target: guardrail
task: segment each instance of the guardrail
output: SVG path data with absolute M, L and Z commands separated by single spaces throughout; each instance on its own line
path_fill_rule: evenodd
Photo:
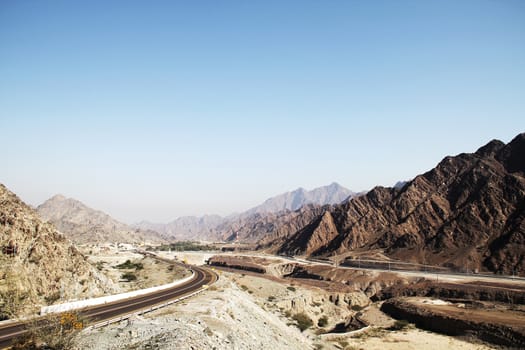
M 202 288 L 192 293 L 176 299 L 171 300 L 167 302 L 134 312 L 127 314 L 119 316 L 119 317 L 103 321 L 97 323 L 85 328 L 88 329 L 95 329 L 107 326 L 114 323 L 118 323 L 124 320 L 126 320 L 135 315 L 142 315 L 168 306 L 186 299 L 198 294 L 206 289 Z
M 111 324 L 120 322 L 129 318 L 135 315 L 142 315 L 168 306 L 194 296 L 207 289 L 202 287 L 200 289 L 194 292 L 172 300 L 147 308 L 127 314 L 111 319 L 98 322 L 86 328 L 87 329 L 95 329 L 107 326 Z M 217 273 L 213 272 L 216 278 L 215 282 L 219 280 L 219 276 Z
M 40 313 L 42 316 L 50 313 L 57 313 L 80 309 L 91 306 L 100 305 L 133 297 L 148 294 L 157 291 L 168 289 L 187 282 L 195 276 L 195 272 L 192 269 L 192 274 L 189 276 L 171 283 L 159 286 L 123 293 L 100 297 L 69 302 L 65 303 L 42 307 Z

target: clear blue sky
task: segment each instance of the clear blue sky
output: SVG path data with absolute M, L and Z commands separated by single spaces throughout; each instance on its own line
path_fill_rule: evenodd
M 129 223 L 141 220 L 168 221 L 182 215 L 223 214 L 245 210 L 276 194 L 302 186 L 309 189 L 336 181 L 356 192 L 410 178 L 429 169 L 447 155 L 473 151 L 493 138 L 507 142 L 525 129 L 525 2 L 520 0 L 386 1 L 7 1 L 0 1 L 0 181 L 34 206 L 57 193 L 73 197 Z

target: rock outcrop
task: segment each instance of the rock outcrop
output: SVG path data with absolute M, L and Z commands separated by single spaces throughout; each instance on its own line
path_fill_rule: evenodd
M 292 235 L 284 242 L 277 242 L 280 251 L 285 254 L 328 255 L 358 251 L 381 250 L 391 258 L 405 261 L 447 266 L 464 271 L 482 270 L 508 274 L 525 273 L 525 134 L 520 134 L 506 145 L 500 141 L 494 140 L 473 153 L 444 158 L 435 168 L 415 178 L 401 187 L 393 188 L 376 187 L 365 195 L 340 204 L 325 208 L 333 219 L 335 227 L 326 224 L 327 213 L 316 214 L 308 226 Z M 320 238 L 320 232 L 325 232 L 325 239 Z
M 9 303 L 19 303 L 15 313 L 19 314 L 29 310 L 32 306 L 35 307 L 69 299 L 97 296 L 118 290 L 116 286 L 89 263 L 64 235 L 60 234 L 53 225 L 42 221 L 34 210 L 24 203 L 4 186 L 0 184 L 0 241 L 2 266 L 0 272 L 0 284 L 1 308 L 0 313 L 4 313 L 4 317 L 9 317 Z
M 310 255 L 317 250 L 319 246 L 323 246 L 328 244 L 338 236 L 337 228 L 334 223 L 333 218 L 329 211 L 325 211 L 320 217 L 313 222 L 302 229 L 296 234 L 288 240 L 285 243 L 280 249 L 279 253 L 295 254 L 300 253 L 307 255 Z

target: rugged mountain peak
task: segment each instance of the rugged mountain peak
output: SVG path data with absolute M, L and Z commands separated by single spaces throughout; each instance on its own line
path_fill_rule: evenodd
M 478 156 L 484 158 L 494 157 L 505 145 L 502 141 L 497 140 L 493 140 L 488 143 L 477 150 L 475 153 Z
M 61 194 L 57 194 L 55 195 L 48 200 L 50 201 L 54 201 L 52 202 L 59 201 L 64 201 L 68 199 L 63 195 Z
M 514 138 L 510 143 L 500 150 L 497 156 L 497 159 L 504 164 L 505 168 L 511 173 L 518 172 L 525 173 L 525 133 L 521 133 Z

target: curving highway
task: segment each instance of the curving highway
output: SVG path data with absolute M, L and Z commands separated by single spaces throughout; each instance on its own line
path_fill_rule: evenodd
M 185 283 L 174 287 L 158 291 L 105 304 L 84 308 L 79 311 L 80 318 L 88 320 L 92 325 L 103 321 L 149 309 L 153 307 L 188 295 L 202 289 L 204 285 L 209 285 L 213 283 L 217 280 L 217 275 L 209 269 L 195 266 L 183 265 L 195 272 L 192 279 Z M 27 332 L 25 322 L 18 322 L 14 321 L 0 325 L 0 349 L 4 349 L 12 345 L 13 340 Z

